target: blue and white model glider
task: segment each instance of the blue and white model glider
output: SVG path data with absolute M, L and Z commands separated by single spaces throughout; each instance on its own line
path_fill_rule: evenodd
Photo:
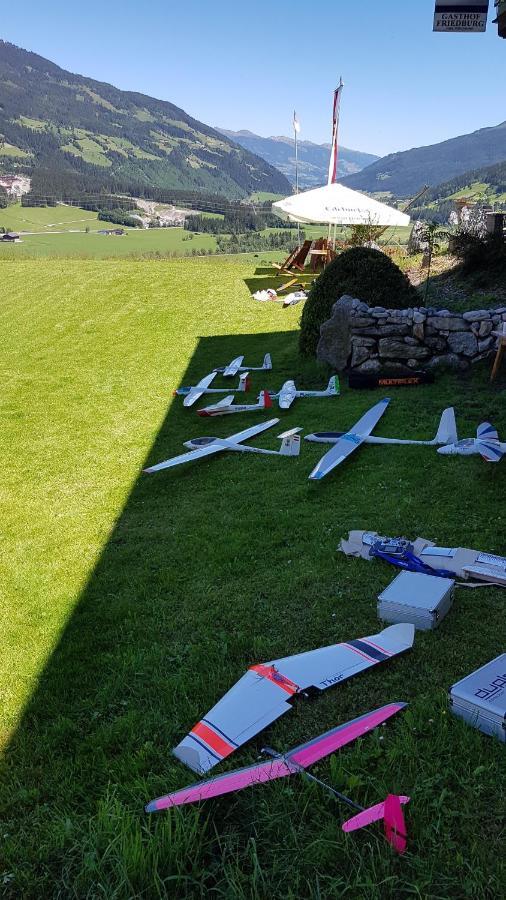
M 306 440 L 315 442 L 332 443 L 332 447 L 322 458 L 310 474 L 308 479 L 315 480 L 320 480 L 342 462 L 363 443 L 378 444 L 421 445 L 430 446 L 450 444 L 456 440 L 456 432 L 455 417 L 453 408 L 446 408 L 442 414 L 439 426 L 434 439 L 428 441 L 377 437 L 370 434 L 385 411 L 389 402 L 389 398 L 385 398 L 367 411 L 348 432 L 319 432 L 306 436 Z
M 337 375 L 333 375 L 330 379 L 327 388 L 323 390 L 297 390 L 293 380 L 286 381 L 277 393 L 270 392 L 271 399 L 277 399 L 281 409 L 289 409 L 295 398 L 311 398 L 337 396 L 339 395 L 339 380 Z
M 438 453 L 446 455 L 461 455 L 465 456 L 469 455 L 478 454 L 487 462 L 499 462 L 506 452 L 506 443 L 499 440 L 498 433 L 494 426 L 487 422 L 483 422 L 478 426 L 476 439 L 472 438 L 466 438 L 459 441 L 455 430 L 454 441 L 443 446 L 438 449 Z
M 270 354 L 265 354 L 263 364 L 259 367 L 247 367 L 242 365 L 245 356 L 239 356 L 231 361 L 227 366 L 220 367 L 216 367 L 214 371 L 222 373 L 224 377 L 228 377 L 244 371 L 259 371 L 272 370 L 272 362 Z

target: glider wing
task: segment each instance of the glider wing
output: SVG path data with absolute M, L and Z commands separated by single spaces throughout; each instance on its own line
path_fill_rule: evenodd
M 195 726 L 173 751 L 179 759 L 197 773 L 206 772 L 278 718 L 290 710 L 292 697 L 309 689 L 324 690 L 366 669 L 409 649 L 414 642 L 414 626 L 410 624 L 398 624 L 389 627 L 377 634 L 252 666 L 212 709 Z
M 239 432 L 225 439 L 214 438 L 211 443 L 205 444 L 198 448 L 169 459 L 150 467 L 144 469 L 144 473 L 151 473 L 175 466 L 183 463 L 188 462 L 226 450 L 241 450 L 240 443 L 266 430 L 279 422 L 278 417 L 261 423 Z M 253 448 L 241 448 L 244 449 L 249 449 L 253 450 Z
M 390 399 L 385 398 L 366 412 L 358 421 L 352 430 L 345 433 L 320 460 L 308 477 L 312 480 L 320 480 L 345 459 L 363 443 L 365 437 L 370 435 L 375 426 L 385 411 Z
M 157 811 L 218 796 L 256 784 L 295 774 L 315 762 L 362 736 L 404 708 L 406 703 L 392 703 L 331 730 L 305 744 L 298 746 L 284 756 L 276 757 L 265 762 L 236 770 L 206 781 L 202 781 L 152 801 L 146 807 L 147 812 Z
M 199 381 L 198 384 L 191 388 L 189 393 L 185 397 L 183 404 L 186 407 L 190 407 L 199 399 L 209 386 L 217 374 L 216 372 L 212 372 Z
M 223 373 L 224 377 L 232 376 L 236 374 L 241 366 L 244 358 L 244 356 L 239 356 L 233 360 L 224 368 Z

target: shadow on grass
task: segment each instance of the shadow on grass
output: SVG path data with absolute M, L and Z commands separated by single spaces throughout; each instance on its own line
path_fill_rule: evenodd
M 288 492 L 291 475 L 284 459 L 273 462 L 259 457 L 237 458 L 227 454 L 154 475 L 139 475 L 83 591 L 43 672 L 7 751 L 2 768 L 6 786 L 3 792 L 4 821 L 13 840 L 7 865 L 14 868 L 24 859 L 21 895 L 30 896 L 38 877 L 55 888 L 71 855 L 81 866 L 90 823 L 103 800 L 113 793 L 142 819 L 144 803 L 151 797 L 145 779 L 166 769 L 170 750 L 199 713 L 193 694 L 214 682 L 218 669 L 236 659 L 240 670 L 253 651 L 254 613 L 249 606 L 235 610 L 234 557 L 248 559 L 247 570 L 253 567 L 249 532 L 259 485 L 269 466 L 276 471 Z M 201 338 L 182 381 L 192 385 L 215 366 L 224 365 L 240 352 L 252 366 L 260 366 L 267 350 L 273 356 L 275 372 L 252 372 L 253 388 L 244 401 L 253 403 L 261 387 L 276 388 L 293 372 L 297 335 L 294 331 Z M 174 398 L 152 447 L 147 451 L 145 464 L 152 464 L 184 451 L 183 441 L 204 434 L 229 435 L 269 417 L 256 414 L 204 420 L 196 416 L 195 409 L 221 397 L 207 394 L 191 411 L 182 407 L 182 398 Z M 281 424 L 258 437 L 257 445 L 278 449 Z M 238 380 L 216 376 L 216 387 L 235 388 Z M 234 651 L 227 649 L 230 631 L 235 632 Z

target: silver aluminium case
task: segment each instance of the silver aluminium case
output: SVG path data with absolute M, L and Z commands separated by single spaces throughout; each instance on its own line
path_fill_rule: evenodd
M 504 653 L 454 684 L 450 689 L 448 697 L 449 707 L 451 712 L 482 732 L 497 737 L 501 742 L 506 743 L 506 653 Z
M 411 623 L 419 630 L 431 630 L 437 627 L 452 607 L 454 583 L 452 579 L 418 573 L 403 571 L 395 577 L 391 583 L 378 597 L 377 613 L 381 620 L 392 623 L 406 622 Z

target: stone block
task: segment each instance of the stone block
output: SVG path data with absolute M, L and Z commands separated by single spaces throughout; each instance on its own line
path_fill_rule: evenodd
M 424 341 L 424 327 L 423 323 L 415 323 L 413 326 L 413 336 L 420 341 Z
M 488 321 L 482 321 L 479 325 L 478 335 L 480 338 L 487 337 L 491 332 L 493 328 L 493 324 L 490 320 Z
M 461 360 L 457 354 L 453 353 L 449 353 L 447 354 L 434 356 L 427 365 L 427 368 L 432 369 L 450 369 L 459 370 L 468 368 L 468 363 Z
M 423 323 L 426 319 L 426 314 L 420 310 L 414 310 L 413 315 L 413 321 L 418 324 Z
M 353 368 L 358 366 L 369 358 L 370 354 L 369 348 L 362 346 L 358 345 L 354 345 L 352 350 L 351 367 Z
M 393 358 L 406 359 L 410 358 L 425 359 L 431 354 L 427 347 L 419 346 L 414 347 L 391 338 L 383 338 L 379 340 L 379 351 L 380 357 L 387 358 Z
M 461 316 L 453 316 L 450 314 L 444 316 L 440 314 L 435 316 L 431 316 L 427 319 L 428 325 L 435 328 L 438 331 L 462 331 L 464 327 L 464 322 Z
M 452 352 L 462 354 L 470 357 L 475 355 L 478 351 L 478 343 L 476 337 L 470 332 L 453 332 L 448 337 L 448 344 Z
M 447 345 L 445 339 L 439 336 L 426 336 L 425 341 L 426 345 L 435 351 L 440 351 L 445 350 Z
M 490 318 L 490 311 L 482 309 L 483 310 L 468 311 L 463 313 L 463 320 L 470 322 L 474 322 L 479 320 L 486 319 Z

